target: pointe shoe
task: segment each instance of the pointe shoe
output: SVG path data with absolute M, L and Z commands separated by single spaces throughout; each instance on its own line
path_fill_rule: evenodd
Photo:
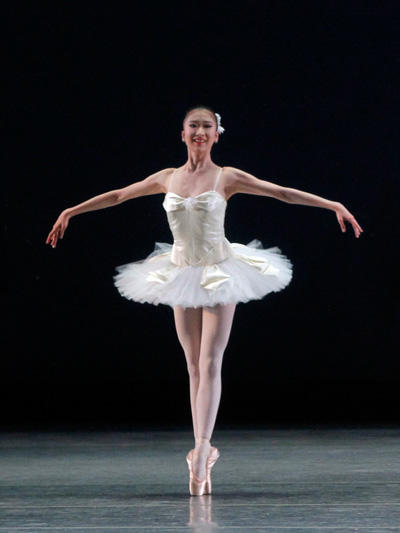
M 206 482 L 205 487 L 204 494 L 211 494 L 212 492 L 211 471 L 220 454 L 218 449 L 214 447 L 211 447 L 209 455 L 207 459 L 206 468 Z
M 194 473 L 192 468 L 193 454 L 194 450 L 190 450 L 186 457 L 186 461 L 187 461 L 190 474 L 189 485 L 189 489 L 190 495 L 202 496 L 204 493 L 207 481 L 207 476 L 201 481 Z
M 207 458 L 206 465 L 206 475 L 204 479 L 200 480 L 194 473 L 192 468 L 193 454 L 193 449 L 187 454 L 186 458 L 188 465 L 190 474 L 189 487 L 189 491 L 191 495 L 198 495 L 211 494 L 212 487 L 211 478 L 211 470 L 220 455 L 218 449 L 214 447 L 211 447 Z

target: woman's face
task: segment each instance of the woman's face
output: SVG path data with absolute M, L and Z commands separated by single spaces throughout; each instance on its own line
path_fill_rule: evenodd
M 198 151 L 202 151 L 211 150 L 212 146 L 218 139 L 217 127 L 214 116 L 210 111 L 203 109 L 197 109 L 190 112 L 187 116 L 184 122 L 184 128 L 182 132 L 182 140 L 187 144 L 188 148 Z

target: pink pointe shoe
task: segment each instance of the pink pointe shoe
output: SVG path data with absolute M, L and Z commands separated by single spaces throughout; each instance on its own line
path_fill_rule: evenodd
M 190 450 L 186 457 L 190 474 L 189 487 L 189 491 L 191 495 L 196 495 L 198 496 L 206 494 L 211 494 L 212 490 L 211 474 L 211 470 L 218 458 L 219 458 L 220 454 L 217 448 L 211 447 L 206 463 L 206 475 L 204 479 L 200 480 L 194 473 L 192 467 L 193 455 L 194 449 Z

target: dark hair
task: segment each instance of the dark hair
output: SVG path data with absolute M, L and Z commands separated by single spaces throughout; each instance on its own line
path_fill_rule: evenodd
M 188 109 L 187 110 L 184 117 L 183 122 L 185 121 L 187 116 L 191 111 L 199 109 L 204 109 L 209 111 L 213 114 L 216 124 L 217 128 L 218 126 L 218 121 L 214 110 L 210 107 L 206 105 L 200 104 L 193 106 Z

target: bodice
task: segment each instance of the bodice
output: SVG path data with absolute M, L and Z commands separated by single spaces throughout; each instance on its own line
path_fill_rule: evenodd
M 184 197 L 172 192 L 167 192 L 162 205 L 166 212 L 170 229 L 174 240 L 172 248 L 171 261 L 178 266 L 196 265 L 208 265 L 218 263 L 233 255 L 229 241 L 225 238 L 224 224 L 227 202 L 225 198 L 215 190 L 209 190 L 193 197 Z

